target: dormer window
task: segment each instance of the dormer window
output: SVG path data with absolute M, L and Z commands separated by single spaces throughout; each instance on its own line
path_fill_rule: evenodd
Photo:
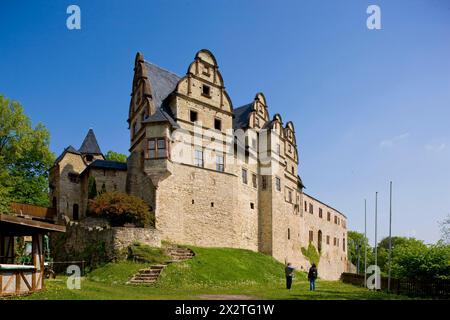
M 211 90 L 209 86 L 205 85 L 203 85 L 202 88 L 202 95 L 208 97 L 210 97 L 210 92 Z
M 86 161 L 88 162 L 92 162 L 93 160 L 93 155 L 86 155 Z
M 205 65 L 203 65 L 203 72 L 202 70 L 203 75 L 205 75 L 209 77 L 210 75 L 210 70 L 209 66 Z

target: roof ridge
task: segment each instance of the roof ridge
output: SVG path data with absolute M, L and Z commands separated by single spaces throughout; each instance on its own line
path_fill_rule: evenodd
M 144 63 L 146 63 L 158 68 L 159 69 L 171 74 L 179 78 L 181 78 L 183 77 L 179 75 L 174 72 L 167 69 L 159 66 L 159 65 L 156 64 L 151 62 L 144 59 Z

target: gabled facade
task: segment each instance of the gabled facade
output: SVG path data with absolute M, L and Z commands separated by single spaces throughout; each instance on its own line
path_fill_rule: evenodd
M 146 200 L 155 211 L 157 228 L 165 239 L 176 242 L 204 246 L 237 247 L 266 253 L 283 262 L 289 261 L 298 267 L 306 270 L 308 263 L 301 253 L 301 247 L 307 247 L 310 241 L 321 248 L 325 268 L 321 270 L 321 277 L 337 279 L 346 268 L 346 228 L 319 218 L 315 219 L 305 214 L 303 202 L 312 203 L 313 207 L 331 213 L 346 222 L 345 216 L 328 206 L 303 193 L 303 183 L 298 174 L 299 157 L 293 121 L 283 122 L 281 115 L 275 113 L 271 118 L 265 96 L 261 93 L 256 94 L 252 102 L 235 109 L 228 94 L 215 57 L 207 50 L 200 50 L 189 66 L 185 76 L 181 77 L 146 61 L 140 52 L 136 56 L 129 114 L 130 136 L 130 156 L 128 160 L 127 191 Z M 340 238 L 341 246 L 328 247 L 322 237 Z

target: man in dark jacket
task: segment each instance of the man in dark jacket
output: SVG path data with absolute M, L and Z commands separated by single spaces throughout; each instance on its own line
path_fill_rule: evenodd
M 291 288 L 294 271 L 295 270 L 291 265 L 291 263 L 287 263 L 286 268 L 285 266 L 286 284 L 286 288 L 290 290 Z
M 314 262 L 309 270 L 308 274 L 308 278 L 310 282 L 310 291 L 315 291 L 315 280 L 316 280 L 318 275 L 317 270 L 317 268 Z

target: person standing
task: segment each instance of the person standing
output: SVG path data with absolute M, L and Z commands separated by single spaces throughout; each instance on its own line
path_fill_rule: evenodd
M 313 263 L 310 269 L 309 268 L 308 277 L 310 284 L 310 291 L 315 291 L 315 282 L 317 278 L 318 274 L 316 265 Z
M 285 268 L 286 283 L 286 287 L 289 291 L 291 289 L 293 276 L 294 274 L 294 270 L 296 270 L 292 267 L 291 263 L 287 263 L 286 267 Z

